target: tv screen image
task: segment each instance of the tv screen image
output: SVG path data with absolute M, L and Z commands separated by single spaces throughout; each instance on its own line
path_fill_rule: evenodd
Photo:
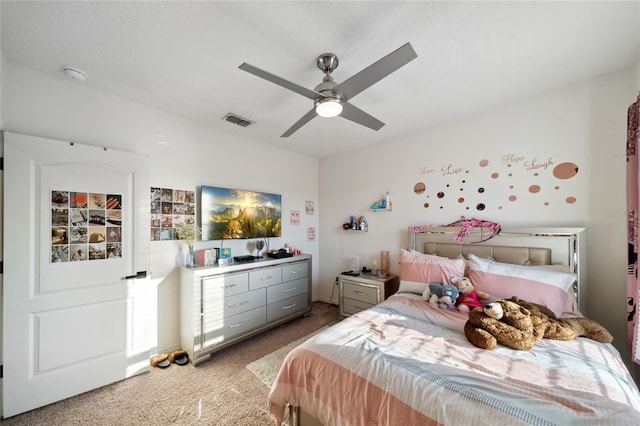
M 280 237 L 282 212 L 281 195 L 247 190 L 231 189 L 203 185 L 201 188 L 202 240 L 243 239 L 266 237 Z

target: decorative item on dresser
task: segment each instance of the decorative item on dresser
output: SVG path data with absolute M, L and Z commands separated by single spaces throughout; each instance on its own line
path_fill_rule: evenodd
M 311 311 L 311 255 L 302 254 L 297 256 L 277 259 L 265 258 L 256 262 L 189 268 L 181 268 L 180 332 L 182 348 L 187 351 L 192 362 L 197 365 L 207 360 L 211 354 L 246 338 L 295 318 L 309 315 Z

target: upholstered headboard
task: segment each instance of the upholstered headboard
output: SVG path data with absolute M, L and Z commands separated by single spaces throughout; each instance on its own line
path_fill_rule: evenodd
M 499 262 L 520 265 L 564 265 L 568 271 L 576 275 L 574 290 L 580 311 L 586 316 L 586 261 L 586 228 L 558 228 L 554 227 L 536 228 L 505 228 L 496 236 L 487 240 L 486 230 L 479 229 L 465 237 L 464 245 L 454 241 L 459 231 L 457 227 L 429 227 L 417 232 L 410 230 L 410 248 L 428 254 L 433 254 L 454 259 L 462 256 L 467 260 L 470 253 L 482 258 L 489 258 Z
M 470 253 L 479 257 L 492 259 L 498 262 L 522 265 L 552 265 L 551 256 L 552 250 L 547 248 L 527 247 L 515 247 L 484 245 L 429 242 L 425 242 L 423 248 L 422 252 L 426 254 L 431 254 L 451 258 L 456 258 L 461 255 L 467 260 Z

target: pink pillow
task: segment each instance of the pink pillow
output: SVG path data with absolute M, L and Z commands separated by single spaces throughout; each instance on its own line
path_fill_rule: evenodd
M 465 263 L 464 259 L 451 259 L 444 257 L 413 252 L 401 249 L 400 254 L 400 276 L 402 280 L 414 282 L 429 283 L 435 282 L 444 283 L 450 283 L 451 277 L 460 277 L 464 276 Z
M 493 299 L 508 298 L 515 296 L 527 301 L 544 305 L 553 311 L 559 317 L 563 314 L 568 297 L 568 293 L 575 279 L 572 273 L 559 272 L 546 268 L 535 268 L 497 262 L 480 258 L 470 253 L 469 258 L 470 262 L 468 275 L 477 290 L 489 293 Z

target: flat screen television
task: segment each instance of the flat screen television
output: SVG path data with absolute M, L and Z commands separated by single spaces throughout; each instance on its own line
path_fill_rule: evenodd
M 201 190 L 201 212 L 202 240 L 243 239 L 267 237 L 281 237 L 282 213 L 281 195 L 247 190 L 222 188 L 202 185 Z

